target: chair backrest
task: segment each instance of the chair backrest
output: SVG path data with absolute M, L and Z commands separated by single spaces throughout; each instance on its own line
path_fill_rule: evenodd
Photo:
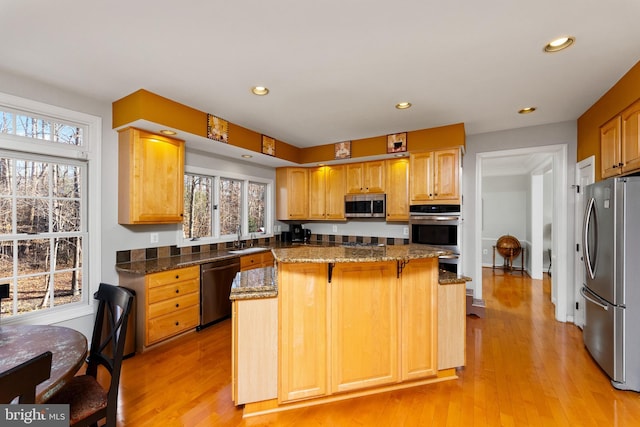
M 133 301 L 133 295 L 127 288 L 101 283 L 94 297 L 99 303 L 88 358 L 87 375 L 97 376 L 99 366 L 105 367 L 109 372 L 111 376 L 108 393 L 107 411 L 115 411 L 117 407 L 118 388 L 129 316 Z
M 37 385 L 50 378 L 52 359 L 52 353 L 47 351 L 19 365 L 4 372 L 0 373 L 0 403 L 5 404 L 11 403 L 17 397 L 19 397 L 18 403 L 23 404 L 31 404 L 35 403 L 36 389 Z

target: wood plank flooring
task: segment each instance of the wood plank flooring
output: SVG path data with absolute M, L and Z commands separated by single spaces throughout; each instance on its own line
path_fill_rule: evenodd
M 520 274 L 483 269 L 486 318 L 467 317 L 467 366 L 458 371 L 459 379 L 451 381 L 280 413 L 242 419 L 242 411 L 232 405 L 230 364 L 231 324 L 228 320 L 197 333 L 191 333 L 168 344 L 126 360 L 123 365 L 119 403 L 119 426 L 434 426 L 640 426 L 640 393 L 615 390 L 584 348 L 580 329 L 572 324 L 559 323 L 554 320 L 548 275 L 544 280 L 532 280 Z

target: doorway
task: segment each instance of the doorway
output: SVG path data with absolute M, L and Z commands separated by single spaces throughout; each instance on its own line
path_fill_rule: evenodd
M 480 153 L 476 153 L 476 206 L 482 206 L 482 198 L 483 190 L 482 185 L 484 169 L 496 159 L 507 159 L 525 155 L 545 155 L 550 157 L 554 176 L 552 187 L 552 195 L 553 205 L 551 219 L 551 252 L 554 259 L 567 259 L 569 234 L 567 230 L 568 218 L 567 187 L 567 144 Z M 557 320 L 564 322 L 568 320 L 568 302 L 569 298 L 573 299 L 573 292 L 569 293 L 567 263 L 552 262 L 550 272 L 553 279 L 551 287 L 551 299 L 555 306 L 555 316 Z M 482 277 L 482 226 L 477 226 L 474 233 L 476 260 L 474 273 L 476 277 Z M 483 224 L 483 209 L 476 209 L 475 223 L 479 225 Z M 476 284 L 475 295 L 482 295 L 482 282 Z

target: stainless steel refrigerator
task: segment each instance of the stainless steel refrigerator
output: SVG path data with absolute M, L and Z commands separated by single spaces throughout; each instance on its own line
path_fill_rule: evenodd
M 586 302 L 583 335 L 585 346 L 595 360 L 611 379 L 612 386 L 620 389 L 640 391 L 640 177 L 622 177 L 609 179 L 587 186 L 585 194 L 587 203 L 586 207 L 583 234 L 583 247 L 586 272 L 586 282 L 581 290 Z

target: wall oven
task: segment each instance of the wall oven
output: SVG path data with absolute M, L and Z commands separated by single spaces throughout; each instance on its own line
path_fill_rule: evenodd
M 460 205 L 412 205 L 410 208 L 410 218 L 409 222 L 410 242 L 416 244 L 423 244 L 449 250 L 453 252 L 451 255 L 444 256 L 439 259 L 440 268 L 454 273 L 461 274 L 460 256 L 461 252 L 462 222 L 460 209 Z

